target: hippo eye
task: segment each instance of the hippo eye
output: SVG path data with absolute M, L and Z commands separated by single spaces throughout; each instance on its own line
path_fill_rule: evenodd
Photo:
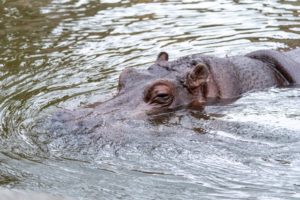
M 150 102 L 152 104 L 166 104 L 170 105 L 168 104 L 172 101 L 173 97 L 167 93 L 157 93 L 159 94 L 155 94 L 157 95 L 153 97 Z
M 169 106 L 173 101 L 174 97 L 173 92 L 174 94 L 174 89 L 171 84 L 171 83 L 164 81 L 158 81 L 148 88 L 145 91 L 144 101 L 149 104 L 155 106 L 163 107 L 165 106 Z
M 165 93 L 160 93 L 156 95 L 156 97 L 161 98 L 165 98 L 169 97 L 169 94 Z

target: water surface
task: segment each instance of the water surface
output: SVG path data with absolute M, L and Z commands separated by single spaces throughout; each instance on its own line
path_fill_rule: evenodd
M 119 74 L 125 67 L 146 68 L 153 62 L 160 51 L 167 51 L 172 59 L 194 53 L 200 53 L 219 56 L 229 56 L 248 53 L 260 49 L 274 49 L 287 50 L 300 46 L 300 1 L 220 0 L 215 1 L 201 0 L 171 1 L 155 0 L 132 1 L 60 0 L 1 0 L 0 6 L 0 187 L 30 190 L 72 197 L 76 199 L 200 199 L 286 199 L 299 199 L 300 181 L 300 113 L 300 88 L 272 88 L 259 92 L 246 94 L 236 102 L 223 106 L 209 106 L 202 113 L 183 110 L 155 120 L 132 120 L 118 117 L 118 113 L 110 117 L 100 116 L 90 122 L 79 108 L 85 105 L 106 100 L 116 94 Z M 53 114 L 67 109 L 66 115 L 83 115 L 81 126 L 75 123 L 51 120 Z

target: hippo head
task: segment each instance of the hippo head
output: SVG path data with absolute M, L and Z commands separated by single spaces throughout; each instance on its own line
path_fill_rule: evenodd
M 203 106 L 210 97 L 217 97 L 218 93 L 211 77 L 209 68 L 201 59 L 195 60 L 190 57 L 183 57 L 175 61 L 169 62 L 168 59 L 169 55 L 165 52 L 161 52 L 158 56 L 156 62 L 147 69 L 137 70 L 138 69 L 129 68 L 125 69 L 121 74 L 119 78 L 118 93 L 112 100 L 108 101 L 116 110 L 118 106 L 122 110 L 129 110 L 131 114 L 145 114 L 149 115 L 153 114 L 169 112 L 179 109 L 186 108 L 188 109 L 203 110 Z

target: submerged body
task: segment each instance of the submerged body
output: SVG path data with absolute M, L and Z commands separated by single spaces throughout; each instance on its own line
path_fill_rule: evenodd
M 124 70 L 121 74 L 119 80 L 119 92 L 114 98 L 101 104 L 95 104 L 94 108 L 98 109 L 105 112 L 110 112 L 114 110 L 127 110 L 134 114 L 150 114 L 168 111 L 180 108 L 187 108 L 191 109 L 202 110 L 205 105 L 238 98 L 245 92 L 259 90 L 270 87 L 278 87 L 287 86 L 291 84 L 300 84 L 300 50 L 297 49 L 286 53 L 270 50 L 257 51 L 243 56 L 237 56 L 220 58 L 198 54 L 182 57 L 173 61 L 168 60 L 169 55 L 164 52 L 159 54 L 154 65 L 145 70 L 138 70 L 130 68 Z

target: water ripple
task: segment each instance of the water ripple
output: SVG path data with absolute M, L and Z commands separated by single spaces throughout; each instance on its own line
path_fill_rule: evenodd
M 276 199 L 299 199 L 299 148 L 300 93 L 299 88 L 272 89 L 248 94 L 230 105 L 208 107 L 204 113 L 192 113 L 181 111 L 157 121 L 126 120 L 126 114 L 118 110 L 109 117 L 95 114 L 91 110 L 78 107 L 91 103 L 104 101 L 115 95 L 119 73 L 126 67 L 145 68 L 152 64 L 159 51 L 168 51 L 171 59 L 193 53 L 212 54 L 218 56 L 237 55 L 264 48 L 279 49 L 288 49 L 300 46 L 300 3 L 296 1 L 223 0 L 211 1 L 189 0 L 180 1 L 124 0 L 109 1 L 77 0 L 8 1 L 0 2 L 0 152 L 0 186 L 42 191 L 86 199 L 111 198 L 132 199 L 194 199 L 241 199 L 245 198 Z

